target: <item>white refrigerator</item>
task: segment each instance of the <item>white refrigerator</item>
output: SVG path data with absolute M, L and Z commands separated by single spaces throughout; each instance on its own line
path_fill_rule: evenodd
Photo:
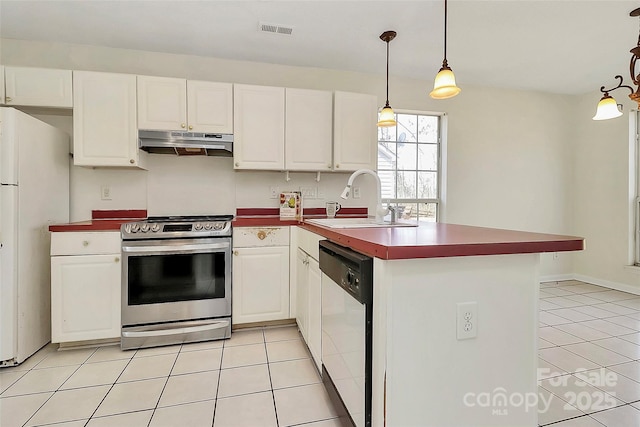
M 69 135 L 64 132 L 13 108 L 0 108 L 0 366 L 12 366 L 20 363 L 49 342 L 51 336 L 50 291 L 50 235 L 47 227 L 53 223 L 64 223 L 69 221 Z

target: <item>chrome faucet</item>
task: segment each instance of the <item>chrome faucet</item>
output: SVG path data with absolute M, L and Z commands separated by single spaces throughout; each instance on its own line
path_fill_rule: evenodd
M 384 217 L 387 213 L 391 207 L 384 208 L 382 205 L 381 196 L 381 182 L 379 177 L 376 172 L 368 169 L 358 169 L 349 177 L 348 182 L 342 193 L 340 197 L 343 199 L 347 199 L 349 197 L 354 180 L 358 176 L 363 174 L 367 174 L 372 176 L 376 179 L 377 195 L 377 200 L 375 216 L 376 223 L 384 223 Z M 395 215 L 396 214 L 392 213 L 392 222 L 396 222 L 394 220 Z

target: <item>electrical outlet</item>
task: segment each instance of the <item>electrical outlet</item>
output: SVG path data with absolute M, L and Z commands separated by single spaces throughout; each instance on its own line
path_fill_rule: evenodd
M 112 200 L 111 194 L 111 190 L 110 186 L 106 185 L 102 185 L 101 188 L 101 200 Z
M 279 188 L 276 186 L 271 186 L 269 187 L 270 197 L 272 199 L 277 199 L 279 196 L 279 192 L 280 194 Z
M 355 199 L 359 199 L 360 197 L 360 187 L 352 187 L 352 197 Z
M 477 302 L 466 302 L 457 304 L 457 339 L 460 340 L 475 338 L 477 337 L 478 322 L 477 311 Z
M 302 194 L 303 198 L 310 199 L 316 199 L 317 189 L 316 187 L 300 187 L 300 191 Z

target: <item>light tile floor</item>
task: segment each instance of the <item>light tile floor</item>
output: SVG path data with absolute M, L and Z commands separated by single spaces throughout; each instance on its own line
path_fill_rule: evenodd
M 640 427 L 640 296 L 572 280 L 568 281 L 542 283 L 540 289 L 539 370 L 539 422 L 540 426 L 567 427 Z
M 48 345 L 19 366 L 0 370 L 0 427 L 52 425 L 58 427 L 85 426 L 89 427 L 224 426 L 281 426 L 330 427 L 339 425 L 336 415 L 313 362 L 295 326 L 287 326 L 234 332 L 229 340 L 126 351 L 121 351 L 117 345 L 88 349 L 56 351 L 54 346 Z
M 123 352 L 116 346 L 58 351 L 51 345 L 45 347 L 18 367 L 0 369 L 0 427 L 53 425 L 59 427 L 214 426 L 281 426 L 330 427 L 339 425 L 320 378 L 295 326 L 234 332 L 230 340 L 190 344 Z M 542 283 L 540 293 L 539 381 L 542 408 L 539 412 L 539 425 L 558 427 L 640 427 L 640 297 L 576 281 Z

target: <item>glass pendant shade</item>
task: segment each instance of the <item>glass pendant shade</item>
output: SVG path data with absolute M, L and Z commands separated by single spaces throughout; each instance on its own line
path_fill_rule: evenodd
M 618 109 L 617 103 L 614 98 L 607 94 L 605 94 L 602 98 L 598 104 L 596 113 L 592 120 L 605 120 L 614 118 L 622 116 L 623 113 Z
M 453 97 L 460 93 L 461 89 L 456 86 L 455 77 L 453 71 L 448 67 L 442 67 L 435 78 L 434 85 L 434 89 L 430 92 L 430 96 L 435 99 L 445 99 Z
M 379 120 L 377 124 L 378 127 L 387 127 L 396 126 L 395 114 L 392 108 L 387 103 L 382 109 L 379 114 Z

